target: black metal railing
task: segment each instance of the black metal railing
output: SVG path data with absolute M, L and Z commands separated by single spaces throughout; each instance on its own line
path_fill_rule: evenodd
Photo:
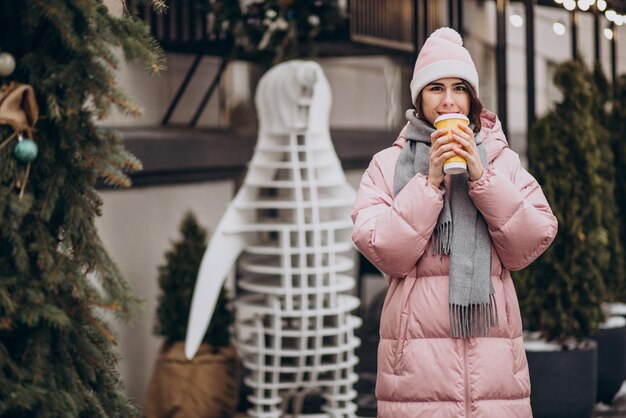
M 215 35 L 216 31 L 214 27 L 215 17 L 210 11 L 208 0 L 167 0 L 165 13 L 157 13 L 151 6 L 138 1 L 131 2 L 132 11 L 149 26 L 152 35 L 166 52 L 194 54 L 195 56 L 161 121 L 162 126 L 169 125 L 172 116 L 202 60 L 207 55 L 218 56 L 222 58 L 217 73 L 209 84 L 203 97 L 187 125 L 195 128 L 202 113 L 216 89 L 227 66 L 232 45 L 231 40 L 221 39 Z
M 351 0 L 350 5 L 350 15 L 351 39 L 354 41 L 406 51 L 414 51 L 413 19 L 414 13 L 414 0 Z
M 199 53 L 221 56 L 228 52 L 228 44 L 223 40 L 218 39 L 213 33 L 211 26 L 213 22 L 212 15 L 208 9 L 208 0 L 166 0 L 167 10 L 163 13 L 157 13 L 149 5 L 145 5 L 141 2 L 137 2 L 135 9 L 139 18 L 145 21 L 150 27 L 151 34 L 155 37 L 166 52 Z

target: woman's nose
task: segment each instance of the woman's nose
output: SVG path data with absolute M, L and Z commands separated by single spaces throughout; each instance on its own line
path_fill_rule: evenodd
M 443 103 L 446 104 L 451 105 L 455 103 L 454 100 L 453 96 L 451 91 L 447 91 L 443 99 Z

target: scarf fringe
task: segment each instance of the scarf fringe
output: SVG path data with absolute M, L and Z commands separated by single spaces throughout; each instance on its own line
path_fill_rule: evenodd
M 432 255 L 437 255 L 441 256 L 450 254 L 451 242 L 452 228 L 451 221 L 447 221 L 442 223 L 436 227 L 433 233 L 433 239 L 431 251 Z
M 497 311 L 497 306 L 494 293 L 489 295 L 489 302 L 481 304 L 473 304 L 466 306 L 455 304 L 449 304 L 450 327 L 451 337 L 456 338 L 485 337 L 490 337 L 490 328 L 499 326 Z

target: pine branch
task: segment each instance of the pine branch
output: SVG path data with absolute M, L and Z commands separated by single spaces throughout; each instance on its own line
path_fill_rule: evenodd
M 11 79 L 32 85 L 36 93 L 41 116 L 35 128 L 34 139 L 40 149 L 22 198 L 16 192 L 17 179 L 22 179 L 24 166 L 13 157 L 13 142 L 7 142 L 0 150 L 0 416 L 44 418 L 61 416 L 71 418 L 134 417 L 138 413 L 125 396 L 116 369 L 115 338 L 104 322 L 95 316 L 101 309 L 107 309 L 126 321 L 140 303 L 104 248 L 95 226 L 95 217 L 101 213 L 102 201 L 95 189 L 98 178 L 122 186 L 131 184 L 127 173 L 141 168 L 140 162 L 124 148 L 120 138 L 94 125 L 96 120 L 107 115 L 112 105 L 127 113 L 138 114 L 140 109 L 117 85 L 115 72 L 122 58 L 138 60 L 153 72 L 162 68 L 163 56 L 144 25 L 131 16 L 114 17 L 100 0 L 6 0 L 0 3 L 0 37 L 3 51 L 13 53 L 18 65 Z M 0 138 L 7 138 L 12 132 L 0 126 Z

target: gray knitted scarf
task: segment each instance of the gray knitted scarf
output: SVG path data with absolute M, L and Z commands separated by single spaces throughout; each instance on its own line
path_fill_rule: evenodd
M 444 205 L 437 222 L 431 242 L 432 255 L 450 255 L 449 306 L 451 338 L 463 338 L 489 336 L 491 326 L 498 326 L 497 310 L 493 287 L 490 279 L 491 261 L 491 242 L 486 223 L 469 196 L 468 173 L 451 175 L 450 188 L 444 195 Z M 406 113 L 409 124 L 405 130 L 405 136 L 409 141 L 401 153 L 395 166 L 394 189 L 394 196 L 398 194 L 417 172 L 428 176 L 429 166 L 430 136 L 434 128 L 416 117 L 413 110 L 409 109 Z M 488 164 L 486 151 L 481 134 L 474 136 L 480 158 L 484 166 Z

